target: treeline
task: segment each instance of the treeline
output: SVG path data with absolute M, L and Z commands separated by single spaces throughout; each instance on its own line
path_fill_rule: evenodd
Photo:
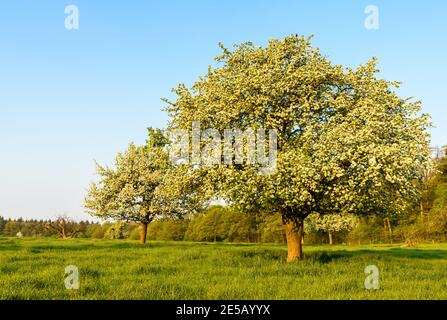
M 196 216 L 184 219 L 163 219 L 154 221 L 148 226 L 147 240 L 175 241 L 226 242 L 277 243 L 286 243 L 283 227 L 280 215 L 263 214 L 249 215 L 238 212 L 230 208 L 218 207 L 213 207 Z M 392 221 L 391 233 L 387 222 L 387 218 L 373 217 L 359 219 L 352 229 L 340 231 L 332 233 L 333 243 L 358 244 L 403 242 L 412 243 L 423 241 L 447 241 L 447 215 L 444 210 L 444 214 L 434 214 L 424 222 L 415 219 L 416 222 Z M 65 232 L 78 231 L 74 237 L 81 238 L 106 239 L 110 240 L 127 239 L 138 240 L 140 235 L 140 225 L 135 223 L 115 222 L 94 223 L 86 221 L 74 222 Z M 58 233 L 45 227 L 50 221 L 25 220 L 21 219 L 13 220 L 0 217 L 0 235 L 12 237 L 61 237 Z M 310 244 L 329 244 L 328 232 L 312 230 L 306 232 L 304 242 Z M 440 219 L 446 219 L 443 224 L 436 223 Z
M 7 219 L 0 216 L 0 235 L 4 236 L 25 237 L 45 237 L 58 236 L 58 231 L 50 226 L 57 224 L 56 221 L 61 221 L 61 217 L 56 220 L 39 220 L 35 219 L 27 220 L 21 218 L 15 219 Z M 68 223 L 64 226 L 68 233 L 77 230 L 76 235 L 81 236 L 87 234 L 89 230 L 92 230 L 96 227 L 102 226 L 98 223 L 95 223 L 88 221 L 75 222 L 67 218 L 64 218 Z
M 162 219 L 153 221 L 148 228 L 147 240 L 167 240 L 210 241 L 245 242 L 285 242 L 282 224 L 280 217 L 274 217 L 267 215 L 249 215 L 238 212 L 230 208 L 215 206 L 193 217 L 182 219 Z M 139 239 L 140 225 L 135 223 L 115 222 L 94 223 L 87 221 L 75 222 L 66 218 L 59 218 L 55 220 L 40 220 L 6 219 L 0 216 L 0 235 L 10 237 L 60 237 L 61 234 L 57 228 L 53 228 L 49 226 L 61 226 L 60 221 L 65 221 L 64 232 L 68 237 L 72 234 L 77 238 L 116 239 Z

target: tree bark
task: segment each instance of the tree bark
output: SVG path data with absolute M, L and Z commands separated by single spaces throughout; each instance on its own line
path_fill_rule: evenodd
M 389 232 L 390 242 L 393 243 L 393 236 L 392 229 L 391 225 L 390 220 L 387 216 L 384 221 L 387 231 Z
M 140 238 L 140 242 L 141 244 L 145 244 L 146 243 L 146 239 L 147 233 L 148 223 L 146 222 L 142 222 L 141 225 Z
M 420 211 L 421 221 L 425 220 L 424 219 L 424 210 L 423 201 L 421 198 L 420 203 Z
M 328 232 L 329 240 L 329 244 L 332 245 L 333 243 L 333 236 L 331 231 Z
M 287 261 L 289 262 L 298 260 L 303 258 L 302 244 L 303 232 L 303 219 L 292 217 L 294 218 L 287 217 L 287 218 L 283 216 L 283 222 L 285 229 L 286 238 L 288 247 L 288 252 Z

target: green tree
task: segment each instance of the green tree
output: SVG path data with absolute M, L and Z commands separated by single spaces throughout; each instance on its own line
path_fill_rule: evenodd
M 180 241 L 184 239 L 185 233 L 188 225 L 188 221 L 184 219 L 173 219 L 172 218 L 161 221 L 161 227 L 157 234 L 157 240 L 172 241 Z
M 195 171 L 205 171 L 207 180 L 218 196 L 248 212 L 265 211 L 280 214 L 284 224 L 288 247 L 288 262 L 303 257 L 302 240 L 304 218 L 313 213 L 326 214 L 340 213 L 371 214 L 402 211 L 418 193 L 415 181 L 419 181 L 430 154 L 426 130 L 429 125 L 428 115 L 420 115 L 421 103 L 398 97 L 394 90 L 400 84 L 378 79 L 375 58 L 355 69 L 334 65 L 303 37 L 290 36 L 280 40 L 270 40 L 267 47 L 256 46 L 249 42 L 236 46 L 233 52 L 221 46 L 224 52 L 217 59 L 219 66 L 211 69 L 190 88 L 181 83 L 174 91 L 178 98 L 166 107 L 172 118 L 171 129 L 191 130 L 193 122 L 199 123 L 201 129 L 214 128 L 222 135 L 227 128 L 275 130 L 278 134 L 276 167 L 272 174 L 260 174 L 259 167 L 248 163 L 202 165 Z
M 149 129 L 149 137 L 146 144 L 142 146 L 137 146 L 130 144 L 127 150 L 117 155 L 114 168 L 104 167 L 97 163 L 97 172 L 101 177 L 100 181 L 91 185 L 85 200 L 85 207 L 88 213 L 99 218 L 109 218 L 120 221 L 131 221 L 141 223 L 140 241 L 143 245 L 146 241 L 147 229 L 148 224 L 157 216 L 171 213 L 164 210 L 168 208 L 164 204 L 165 200 L 159 190 L 170 168 L 170 161 L 165 150 L 166 140 L 161 130 Z
M 255 242 L 258 240 L 258 236 L 256 216 L 253 214 L 245 214 L 239 211 L 232 208 L 222 208 L 222 215 L 220 227 L 220 234 L 222 234 L 224 241 L 235 242 Z
M 16 234 L 20 231 L 21 225 L 20 227 L 20 222 L 12 220 L 7 221 L 4 228 L 4 234 L 7 236 L 16 236 Z
M 272 243 L 285 243 L 286 240 L 284 234 L 284 230 L 282 222 L 282 217 L 278 214 L 269 214 L 263 216 L 259 225 L 260 238 L 261 242 Z
M 185 239 L 193 241 L 206 241 L 210 242 L 223 241 L 226 236 L 226 231 L 222 226 L 222 220 L 223 212 L 220 207 L 213 207 L 193 217 L 188 225 L 188 228 L 185 234 Z
M 112 225 L 110 222 L 106 222 L 101 225 L 102 224 L 93 224 L 88 226 L 86 232 L 86 236 L 92 238 L 100 239 L 104 238 L 106 232 L 110 227 Z
M 121 222 L 123 221 L 119 221 L 115 223 L 108 228 L 104 235 L 104 238 L 111 240 L 124 239 L 125 237 L 125 223 Z
M 4 234 L 4 228 L 7 222 L 5 218 L 1 216 L 0 217 L 0 235 Z
M 429 218 L 429 224 L 430 230 L 435 234 L 433 235 L 444 240 L 447 236 L 447 157 L 445 154 L 439 161 L 437 168 L 437 176 L 435 179 L 436 183 L 433 189 L 433 196 L 430 215 Z M 447 147 L 443 148 L 447 151 Z

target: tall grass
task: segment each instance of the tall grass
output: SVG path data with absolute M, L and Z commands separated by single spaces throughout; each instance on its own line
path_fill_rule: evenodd
M 16 239 L 0 238 L 0 299 L 447 299 L 447 245 L 428 245 L 418 248 L 405 248 L 387 245 L 375 246 L 305 246 L 305 260 L 294 263 L 285 263 L 287 251 L 284 245 L 235 244 L 175 242 L 150 242 L 144 246 L 132 241 L 113 241 L 76 239 L 72 240 L 40 239 Z M 380 290 L 365 290 L 364 283 L 366 276 L 363 269 L 370 264 L 378 265 L 380 273 Z M 67 265 L 76 265 L 80 273 L 80 290 L 67 290 L 64 285 L 65 269 Z

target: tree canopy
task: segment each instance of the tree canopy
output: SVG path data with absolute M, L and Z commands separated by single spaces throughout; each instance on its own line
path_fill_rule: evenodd
M 271 174 L 260 174 L 256 165 L 220 164 L 200 167 L 219 196 L 246 211 L 262 210 L 280 213 L 283 217 L 289 249 L 288 261 L 302 257 L 301 239 L 304 219 L 312 213 L 324 214 L 341 213 L 368 214 L 386 212 L 401 212 L 418 193 L 415 181 L 419 180 L 430 156 L 427 128 L 429 124 L 428 116 L 420 113 L 422 103 L 399 97 L 394 91 L 400 84 L 377 78 L 377 60 L 373 59 L 355 69 L 334 65 L 310 43 L 310 39 L 293 35 L 280 40 L 270 40 L 267 47 L 256 46 L 249 42 L 238 45 L 231 51 L 222 46 L 222 55 L 217 57 L 218 67 L 209 68 L 207 74 L 199 78 L 190 89 L 182 83 L 174 90 L 177 95 L 176 101 L 169 102 L 168 111 L 172 118 L 170 128 L 190 130 L 193 122 L 199 123 L 202 129 L 213 128 L 221 132 L 227 128 L 276 130 L 278 132 L 276 170 Z
M 171 166 L 165 147 L 167 141 L 160 129 L 154 130 L 149 128 L 149 137 L 146 144 L 142 146 L 135 146 L 132 142 L 126 151 L 119 153 L 116 157 L 114 167 L 105 167 L 97 164 L 97 170 L 100 180 L 96 183 L 92 183 L 85 199 L 85 206 L 88 213 L 99 218 L 138 222 L 142 224 L 141 242 L 145 243 L 147 226 L 156 216 L 172 213 L 166 211 L 167 207 L 163 203 L 163 196 L 158 190 L 161 186 Z

